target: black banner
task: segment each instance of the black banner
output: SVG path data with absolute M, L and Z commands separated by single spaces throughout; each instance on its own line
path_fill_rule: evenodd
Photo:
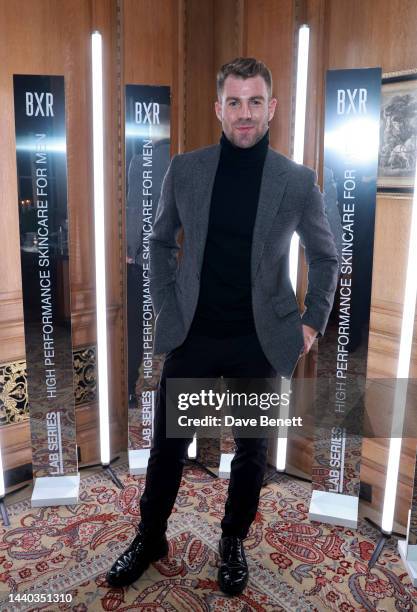
M 346 434 L 353 429 L 348 425 L 353 422 L 357 431 L 363 419 L 370 315 L 379 131 L 381 75 L 379 67 L 370 69 L 334 70 L 327 72 L 324 153 L 324 187 L 326 211 L 334 236 L 340 259 L 340 272 L 334 305 L 325 335 L 319 344 L 317 378 L 326 381 L 316 399 L 317 424 L 313 465 L 313 489 L 355 496 L 359 495 L 362 436 Z M 322 429 L 319 424 L 333 422 L 333 427 Z
M 163 178 L 169 165 L 170 155 L 170 89 L 166 86 L 126 85 L 125 127 L 126 165 L 126 251 L 127 273 L 127 320 L 129 419 L 129 450 L 150 449 L 152 432 L 154 396 L 162 365 L 162 356 L 153 356 L 154 320 L 149 288 L 149 239 L 158 202 Z
M 68 235 L 66 143 L 64 76 L 14 75 L 14 94 L 20 247 L 27 372 L 33 463 L 35 477 L 70 474 L 77 472 L 76 436 L 73 380 Z

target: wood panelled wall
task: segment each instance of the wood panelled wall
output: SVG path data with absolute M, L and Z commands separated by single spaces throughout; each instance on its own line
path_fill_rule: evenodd
M 13 101 L 13 74 L 61 74 L 65 76 L 68 168 L 68 201 L 70 221 L 70 274 L 72 293 L 72 317 L 74 346 L 95 344 L 95 302 L 91 119 L 91 76 L 90 32 L 100 25 L 104 38 L 106 81 L 106 128 L 111 124 L 114 110 L 110 105 L 113 53 L 112 46 L 113 8 L 107 0 L 97 4 L 83 0 L 44 0 L 36 2 L 2 0 L 0 4 L 0 91 L 2 112 L 0 118 L 0 140 L 2 144 L 0 163 L 1 182 L 0 203 L 2 214 L 0 253 L 2 272 L 0 276 L 0 363 L 8 362 L 25 357 L 20 267 Z M 119 262 L 115 265 L 114 256 L 109 252 L 109 334 L 112 367 L 111 386 L 111 406 L 117 406 L 120 395 L 121 380 L 119 350 L 120 342 L 121 306 L 118 275 Z M 0 433 L 5 469 L 31 461 L 29 422 L 25 422 L 1 428 Z M 79 409 L 77 414 L 78 442 L 83 448 L 85 460 L 94 458 L 97 447 L 97 407 L 93 405 Z M 106 195 L 113 191 L 114 159 L 112 144 L 106 141 Z M 115 445 L 119 447 L 122 434 L 116 412 L 112 410 L 111 417 Z M 118 244 L 119 238 L 112 225 L 107 223 L 108 244 Z M 111 198 L 107 198 L 106 205 L 111 204 Z
M 365 0 L 355 0 L 348 2 L 341 0 L 307 0 L 299 3 L 300 19 L 310 25 L 313 56 L 310 62 L 308 115 L 306 133 L 306 163 L 321 172 L 323 145 L 323 94 L 325 70 L 381 66 L 383 73 L 417 68 L 417 48 L 411 42 L 414 25 L 417 21 L 417 6 L 416 2 Z M 398 358 L 412 198 L 401 199 L 378 195 L 377 200 L 369 349 L 367 378 L 395 378 Z M 389 443 L 388 439 L 364 439 L 361 479 L 372 485 L 373 497 L 371 506 L 378 520 L 382 511 Z M 402 526 L 406 525 L 410 498 L 417 440 L 406 438 L 403 442 L 395 519 Z M 294 444 L 290 444 L 289 461 L 292 466 L 309 473 L 312 449 L 304 440 L 294 439 Z M 417 325 L 415 325 L 410 377 L 417 377 Z M 381 414 L 379 419 L 383 420 L 386 415 Z
M 68 183 L 71 243 L 72 318 L 75 347 L 96 342 L 94 262 L 90 67 L 90 33 L 97 28 L 103 33 L 105 88 L 106 163 L 106 213 L 108 289 L 108 311 L 112 452 L 127 449 L 125 378 L 124 247 L 124 218 L 122 206 L 124 194 L 123 88 L 126 83 L 162 84 L 171 86 L 171 152 L 176 153 L 217 142 L 221 128 L 214 114 L 215 74 L 222 63 L 238 55 L 252 55 L 265 61 L 271 69 L 279 107 L 271 127 L 271 145 L 286 155 L 291 156 L 295 76 L 296 27 L 305 22 L 311 27 L 305 162 L 321 174 L 323 147 L 323 98 L 325 69 L 381 66 L 384 72 L 417 67 L 417 48 L 412 43 L 417 14 L 417 4 L 410 0 L 171 0 L 63 0 L 15 1 L 0 0 L 0 96 L 3 108 L 0 117 L 0 167 L 2 224 L 0 228 L 0 363 L 24 358 L 14 137 L 12 73 L 64 74 L 66 78 L 68 143 Z M 411 201 L 378 196 L 369 362 L 369 376 L 394 376 L 396 371 Z M 387 455 L 387 440 L 365 440 L 362 478 L 374 486 L 374 509 L 380 512 Z M 28 422 L 0 428 L 0 438 L 6 469 L 31 461 Z M 77 409 L 77 439 L 85 463 L 99 458 L 97 406 L 92 404 Z M 396 518 L 404 525 L 409 502 L 415 441 L 404 441 Z M 293 437 L 288 453 L 289 467 L 310 474 L 312 445 Z M 300 373 L 313 372 L 312 358 L 301 363 Z M 300 299 L 306 284 L 305 269 L 301 261 Z M 414 341 L 412 375 L 417 373 L 417 347 Z

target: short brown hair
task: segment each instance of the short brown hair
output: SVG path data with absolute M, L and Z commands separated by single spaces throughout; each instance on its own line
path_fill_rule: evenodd
M 245 79 L 260 75 L 265 81 L 267 88 L 269 97 L 272 97 L 272 76 L 268 67 L 261 61 L 253 58 L 238 57 L 222 66 L 217 74 L 217 93 L 219 97 L 221 96 L 226 78 L 231 75 Z

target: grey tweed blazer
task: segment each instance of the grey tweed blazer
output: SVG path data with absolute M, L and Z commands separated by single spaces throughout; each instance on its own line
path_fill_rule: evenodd
M 277 372 L 283 376 L 291 377 L 304 345 L 302 323 L 312 327 L 323 335 L 331 310 L 338 276 L 338 257 L 314 171 L 292 161 L 269 147 L 265 160 L 253 236 L 251 258 L 252 303 L 257 334 L 264 353 Z M 173 157 L 163 182 L 161 194 L 150 239 L 150 292 L 155 313 L 154 354 L 167 353 L 184 342 L 192 322 L 197 305 L 201 272 L 208 226 L 212 189 L 220 155 L 220 145 L 215 145 Z M 289 276 L 289 254 L 291 238 L 294 231 L 298 233 L 305 252 L 308 269 L 308 288 L 304 299 L 305 309 L 301 315 Z M 183 253 L 179 260 L 178 233 L 182 226 L 184 232 Z

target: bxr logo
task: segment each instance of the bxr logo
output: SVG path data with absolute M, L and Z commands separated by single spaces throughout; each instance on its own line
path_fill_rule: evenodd
M 366 108 L 367 94 L 367 90 L 364 88 L 356 89 L 337 89 L 337 114 L 366 114 L 367 110 Z
M 48 92 L 43 92 L 39 93 L 35 92 L 25 92 L 26 96 L 26 116 L 54 116 L 53 109 L 53 94 Z
M 154 103 L 150 102 L 149 104 L 139 102 L 135 102 L 135 122 L 142 124 L 159 124 L 159 103 Z

